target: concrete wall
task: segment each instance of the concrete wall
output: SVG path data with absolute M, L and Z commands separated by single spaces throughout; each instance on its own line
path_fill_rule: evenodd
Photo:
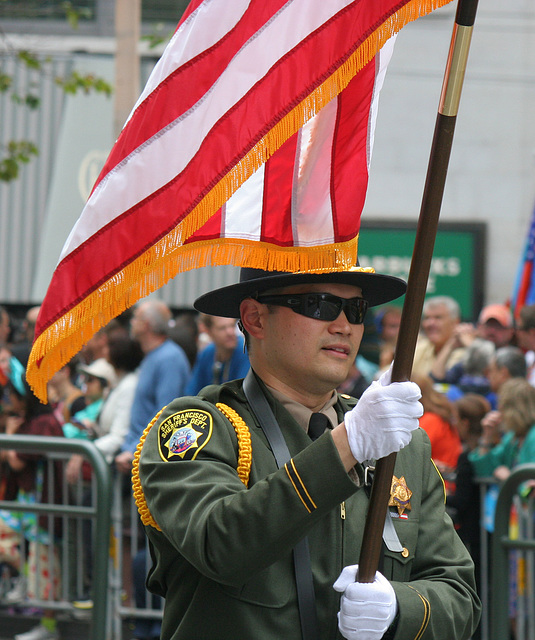
M 485 282 L 481 283 L 486 302 L 506 301 L 510 295 L 535 201 L 535 1 L 531 0 L 480 0 L 442 207 L 441 222 L 484 222 L 487 226 L 486 268 Z M 399 35 L 381 96 L 368 195 L 363 217 L 369 221 L 389 219 L 417 222 L 441 88 L 455 14 L 455 2 L 405 27 Z M 54 123 L 54 133 L 42 143 L 42 156 L 23 170 L 23 178 L 15 185 L 0 185 L 0 301 L 15 303 L 38 302 L 36 269 L 42 280 L 48 278 L 58 256 L 54 254 L 48 267 L 38 266 L 39 246 L 46 232 L 45 204 L 50 201 L 50 182 L 43 182 L 43 175 L 50 176 L 55 166 L 51 151 L 58 148 L 60 125 L 56 118 L 67 113 L 66 104 L 57 104 L 54 108 L 44 107 L 39 115 L 32 116 L 35 130 L 42 131 L 44 114 Z M 213 271 L 191 272 L 169 284 L 159 293 L 171 306 L 189 306 L 198 292 L 235 280 L 235 268 L 224 268 Z M 114 49 L 113 39 L 100 38 L 86 41 L 79 36 L 73 46 L 67 38 L 30 41 L 48 53 L 53 49 L 87 51 L 89 55 L 111 56 Z M 5 124 L 10 118 L 7 101 L 0 101 L 0 113 Z M 23 124 L 14 122 L 2 131 L 7 138 Z M 83 203 L 76 201 L 71 208 L 74 219 L 80 214 Z M 57 230 L 56 235 L 66 237 L 68 230 Z M 10 40 L 17 47 L 21 45 L 11 33 Z M 30 191 L 35 202 L 28 202 Z M 33 174 L 41 166 L 39 176 Z
M 503 302 L 510 296 L 535 202 L 535 3 L 531 0 L 480 0 L 453 144 L 440 221 L 483 222 L 487 224 L 486 302 Z M 444 72 L 451 36 L 456 2 L 405 27 L 399 35 L 381 96 L 367 202 L 363 216 L 370 220 L 385 218 L 417 221 L 419 213 Z

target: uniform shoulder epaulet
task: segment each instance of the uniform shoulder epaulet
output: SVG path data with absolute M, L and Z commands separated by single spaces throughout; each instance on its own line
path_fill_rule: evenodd
M 160 532 L 161 529 L 154 519 L 148 507 L 141 484 L 139 476 L 139 461 L 142 448 L 146 438 L 150 430 L 157 421 L 165 408 L 165 406 L 153 419 L 144 430 L 136 449 L 132 467 L 132 485 L 134 498 L 140 517 L 142 524 L 154 527 Z
M 235 410 L 223 403 L 217 403 L 216 407 L 231 423 L 236 433 L 238 441 L 238 458 L 237 471 L 240 479 L 247 488 L 250 472 L 252 461 L 252 449 L 250 431 L 245 422 Z
M 217 403 L 216 407 L 229 421 L 232 425 L 236 433 L 238 441 L 238 455 L 237 472 L 240 479 L 247 488 L 249 479 L 252 462 L 252 449 L 250 432 L 245 422 L 235 410 L 223 403 Z M 153 419 L 145 429 L 136 448 L 132 468 L 132 483 L 134 499 L 143 525 L 152 526 L 161 532 L 161 529 L 151 514 L 145 498 L 139 475 L 139 463 L 141 451 L 147 436 L 150 430 L 158 420 L 164 409 L 162 409 Z

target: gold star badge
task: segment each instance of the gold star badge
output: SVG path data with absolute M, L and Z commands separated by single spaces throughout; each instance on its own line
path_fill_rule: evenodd
M 405 510 L 411 510 L 410 499 L 412 495 L 412 491 L 407 486 L 404 476 L 402 476 L 398 479 L 395 475 L 392 479 L 390 499 L 388 505 L 389 506 L 397 507 L 399 515 L 403 515 Z

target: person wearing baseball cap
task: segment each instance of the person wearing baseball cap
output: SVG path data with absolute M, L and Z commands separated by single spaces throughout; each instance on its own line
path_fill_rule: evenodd
M 115 386 L 117 379 L 113 366 L 104 358 L 99 358 L 88 365 L 79 367 L 79 371 L 85 376 L 85 388 L 84 395 L 86 402 L 86 406 L 74 414 L 69 422 L 63 425 L 63 432 L 66 437 L 73 438 L 91 439 L 95 436 L 94 429 L 105 399 L 111 388 Z
M 493 342 L 497 348 L 513 344 L 515 332 L 513 317 L 511 311 L 506 305 L 500 304 L 490 304 L 482 308 L 478 319 L 477 328 L 477 332 L 480 337 L 486 340 Z
M 86 377 L 86 381 L 92 378 L 98 378 L 105 387 L 113 388 L 117 382 L 117 376 L 113 367 L 105 358 L 100 358 L 87 365 L 83 365 L 78 367 L 79 372 L 83 373 Z
M 444 509 L 443 482 L 431 461 L 430 443 L 417 421 L 422 414 L 419 387 L 411 381 L 391 383 L 390 369 L 366 390 L 359 401 L 335 392 L 355 360 L 363 333 L 363 321 L 368 308 L 397 298 L 405 292 L 405 281 L 358 266 L 341 272 L 291 273 L 242 268 L 239 282 L 201 295 L 193 306 L 203 313 L 240 319 L 252 368 L 244 379 L 206 387 L 196 396 L 179 398 L 163 409 L 144 432 L 133 467 L 134 496 L 150 542 L 153 565 L 148 577 L 149 589 L 165 598 L 161 640 L 254 638 L 258 640 L 403 639 L 468 640 L 478 623 L 480 605 L 475 589 L 473 564 Z M 395 452 L 397 457 L 384 535 L 384 553 L 373 583 L 355 582 L 375 460 Z

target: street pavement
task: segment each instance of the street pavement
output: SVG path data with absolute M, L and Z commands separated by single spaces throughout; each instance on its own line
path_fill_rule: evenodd
M 0 609 L 0 640 L 12 640 L 15 635 L 29 630 L 39 624 L 40 617 L 35 615 L 25 615 L 21 612 L 11 612 L 6 609 Z M 61 640 L 89 640 L 90 636 L 90 631 L 89 622 L 70 619 L 66 619 L 64 615 L 59 617 L 58 626 Z M 123 637 L 127 638 L 130 636 L 126 635 Z

